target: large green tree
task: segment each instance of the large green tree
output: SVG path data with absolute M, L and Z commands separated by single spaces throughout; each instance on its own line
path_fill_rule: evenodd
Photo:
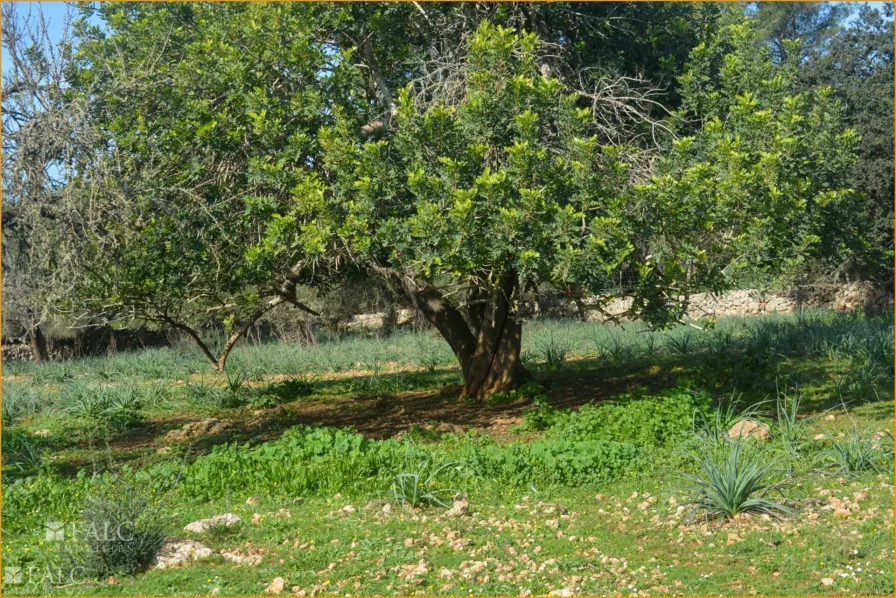
M 81 24 L 78 62 L 70 69 L 70 97 L 89 106 L 87 121 L 96 138 L 68 188 L 82 203 L 58 217 L 78 243 L 69 309 L 156 321 L 191 332 L 217 369 L 252 320 L 283 301 L 296 304 L 296 285 L 326 287 L 349 276 L 377 277 L 403 295 L 440 331 L 457 355 L 469 398 L 515 388 L 527 376 L 520 362 L 520 293 L 547 282 L 578 298 L 603 288 L 608 278 L 627 271 L 637 278 L 632 311 L 661 326 L 681 319 L 693 288 L 726 288 L 747 270 L 775 274 L 812 256 L 836 257 L 855 250 L 857 234 L 848 215 L 856 195 L 842 183 L 856 143 L 829 93 L 799 94 L 791 62 L 776 63 L 769 52 L 757 53 L 754 32 L 741 21 L 719 29 L 716 7 L 663 5 L 395 4 L 134 4 L 101 4 L 102 29 Z M 195 324 L 211 314 L 233 331 L 219 352 L 204 343 Z
M 308 252 L 321 252 L 337 238 L 358 263 L 389 278 L 402 289 L 452 346 L 464 373 L 464 396 L 479 398 L 516 387 L 526 376 L 520 362 L 519 294 L 527 286 L 545 283 L 596 292 L 607 277 L 625 267 L 638 273 L 633 310 L 656 324 L 667 324 L 683 316 L 690 290 L 708 285 L 721 289 L 731 285 L 742 271 L 759 269 L 774 275 L 810 256 L 841 255 L 852 247 L 857 233 L 848 214 L 857 195 L 843 184 L 858 137 L 842 125 L 839 107 L 827 91 L 799 95 L 792 65 L 775 66 L 769 52 L 756 54 L 752 29 L 744 22 L 727 27 L 696 47 L 683 80 L 684 107 L 673 122 L 690 136 L 679 137 L 651 168 L 636 143 L 621 143 L 601 129 L 599 102 L 571 89 L 539 68 L 540 47 L 537 36 L 485 23 L 473 34 L 461 60 L 437 67 L 441 77 L 435 87 L 409 85 L 399 96 L 395 133 L 380 139 L 360 141 L 350 121 L 341 119 L 320 133 L 325 165 L 323 173 L 311 173 L 290 214 L 296 224 L 282 239 L 298 238 Z
M 812 52 L 800 71 L 800 77 L 809 86 L 829 86 L 845 106 L 844 121 L 861 136 L 856 163 L 849 173 L 849 182 L 866 197 L 860 208 L 873 244 L 867 252 L 843 264 L 839 271 L 844 277 L 893 281 L 893 256 L 894 151 L 893 125 L 894 119 L 894 46 L 893 3 L 888 3 L 877 9 L 866 4 L 859 7 L 853 19 L 836 30 L 825 46 Z
M 294 303 L 296 284 L 328 286 L 337 273 L 368 274 L 334 238 L 327 247 L 280 241 L 279 230 L 293 225 L 289 212 L 308 172 L 323 172 L 318 129 L 332 125 L 335 114 L 363 139 L 393 134 L 398 90 L 428 73 L 432 63 L 452 60 L 483 17 L 538 30 L 562 60 L 543 54 L 539 67 L 594 92 L 611 73 L 623 92 L 647 85 L 655 97 L 637 107 L 651 119 L 662 112 L 663 89 L 680 73 L 689 47 L 712 21 L 715 10 L 678 5 L 549 5 L 473 3 L 449 4 L 181 4 L 122 3 L 84 7 L 85 16 L 98 17 L 103 26 L 79 25 L 77 64 L 69 70 L 73 96 L 89 103 L 91 126 L 101 140 L 78 181 L 87 207 L 67 213 L 81 231 L 77 263 L 70 263 L 74 290 L 63 309 L 96 321 L 141 319 L 184 330 L 198 341 L 215 368 L 223 368 L 230 350 L 253 321 L 281 302 Z M 215 348 L 201 338 L 202 324 L 213 320 L 232 331 L 223 347 Z M 604 105 L 605 131 L 615 132 L 631 125 L 616 119 L 622 104 Z

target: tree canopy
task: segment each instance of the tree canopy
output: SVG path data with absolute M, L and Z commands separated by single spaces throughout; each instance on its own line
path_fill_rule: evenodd
M 295 292 L 300 286 L 327 289 L 352 276 L 382 280 L 420 311 L 451 345 L 465 374 L 464 395 L 477 398 L 516 387 L 527 375 L 520 361 L 520 294 L 547 283 L 578 299 L 605 290 L 609 278 L 629 274 L 632 312 L 661 327 L 682 320 L 691 292 L 730 287 L 746 277 L 775 277 L 802 270 L 810 262 L 829 268 L 874 249 L 857 218 L 864 200 L 851 179 L 860 141 L 835 90 L 807 83 L 798 42 L 781 42 L 793 52 L 755 51 L 763 38 L 747 17 L 709 5 L 637 4 L 144 4 L 100 4 L 103 28 L 79 22 L 77 50 L 66 70 L 65 106 L 80 106 L 88 135 L 74 148 L 77 165 L 65 187 L 69 199 L 50 221 L 32 210 L 32 218 L 67 238 L 65 267 L 57 269 L 71 291 L 58 300 L 58 308 L 106 321 L 135 318 L 185 330 L 200 343 L 215 368 L 224 369 L 228 352 L 253 321 L 283 302 L 308 311 Z M 217 317 L 232 334 L 220 351 L 204 344 L 195 322 Z

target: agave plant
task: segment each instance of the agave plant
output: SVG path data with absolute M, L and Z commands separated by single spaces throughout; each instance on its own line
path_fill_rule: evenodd
M 389 498 L 396 503 L 413 507 L 429 505 L 449 506 L 450 498 L 456 492 L 443 488 L 437 487 L 441 474 L 451 469 L 460 469 L 461 465 L 455 462 L 439 462 L 436 456 L 423 453 L 412 443 L 408 448 L 405 457 L 404 471 L 393 478 L 392 484 L 389 494 Z
M 867 471 L 881 472 L 892 468 L 893 438 L 889 433 L 884 436 L 884 442 L 874 442 L 853 433 L 841 441 L 833 444 L 827 451 L 826 460 L 831 465 L 840 473 L 849 475 Z
M 764 463 L 759 453 L 751 455 L 744 452 L 744 441 L 737 440 L 727 443 L 722 451 L 712 451 L 701 456 L 692 454 L 693 459 L 699 464 L 701 472 L 697 474 L 681 473 L 691 484 L 682 490 L 691 496 L 691 503 L 698 513 L 703 513 L 707 519 L 730 518 L 742 513 L 756 513 L 780 516 L 794 514 L 793 510 L 765 497 L 769 492 L 779 489 L 780 485 L 769 482 L 774 463 Z

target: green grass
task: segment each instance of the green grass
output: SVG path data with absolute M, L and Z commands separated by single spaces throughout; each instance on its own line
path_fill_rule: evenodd
M 459 373 L 449 348 L 430 332 L 324 338 L 318 346 L 266 344 L 237 348 L 227 376 L 209 372 L 199 353 L 182 347 L 55 364 L 6 366 L 3 384 L 3 564 L 26 568 L 28 583 L 3 585 L 8 594 L 211 594 L 260 594 L 276 576 L 310 594 L 542 594 L 569 587 L 575 594 L 893 594 L 893 501 L 892 314 L 805 312 L 800 315 L 724 319 L 707 332 L 689 328 L 649 333 L 637 322 L 623 326 L 540 320 L 523 327 L 526 362 L 539 382 L 480 406 L 457 402 Z M 114 580 L 59 580 L 64 546 L 44 539 L 46 521 L 81 522 L 86 499 L 112 484 L 131 499 L 160 509 L 171 536 L 195 519 L 233 511 L 244 520 L 236 528 L 196 537 L 215 549 L 263 555 L 259 566 L 239 566 L 217 557 L 178 570 L 116 575 Z M 727 491 L 726 518 L 706 518 L 681 484 L 683 473 Z M 745 441 L 733 462 L 726 429 L 743 416 L 769 425 L 769 441 Z M 229 424 L 221 433 L 184 441 L 168 441 L 165 434 L 208 416 Z M 753 499 L 783 505 L 782 518 L 735 514 Z M 458 491 L 468 496 L 472 516 L 448 519 L 445 509 Z M 474 423 L 469 433 L 433 432 L 441 417 Z M 489 427 L 503 417 L 509 425 Z

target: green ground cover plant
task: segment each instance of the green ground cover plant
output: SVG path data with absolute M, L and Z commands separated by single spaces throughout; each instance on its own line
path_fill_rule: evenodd
M 892 450 L 891 366 L 886 361 L 893 321 L 889 314 L 808 312 L 797 315 L 719 320 L 714 330 L 672 329 L 646 351 L 642 326 L 534 320 L 523 346 L 532 347 L 533 382 L 479 406 L 455 398 L 460 381 L 448 356 L 437 368 L 418 348 L 433 338 L 427 331 L 332 339 L 327 348 L 259 345 L 239 349 L 232 358 L 254 374 L 208 375 L 196 356 L 194 372 L 160 380 L 158 366 L 183 349 L 157 350 L 158 359 L 125 354 L 114 357 L 116 375 L 99 359 L 65 362 L 66 377 L 39 375 L 44 366 L 20 366 L 3 380 L 3 558 L 36 571 L 54 571 L 68 562 L 91 563 L 89 575 L 75 583 L 35 572 L 28 583 L 4 585 L 6 593 L 100 594 L 194 592 L 261 593 L 277 575 L 308 594 L 468 594 L 546 593 L 566 589 L 578 593 L 779 593 L 784 582 L 792 593 L 886 593 L 892 590 Z M 262 556 L 258 566 L 237 565 L 215 556 L 174 571 L 144 570 L 147 549 L 108 558 L 100 555 L 111 546 L 46 542 L 47 521 L 80 522 L 100 494 L 113 501 L 102 508 L 125 515 L 139 505 L 159 525 L 146 528 L 147 548 L 163 537 L 183 536 L 182 526 L 196 519 L 235 511 L 243 524 L 196 538 L 214 549 Z M 874 364 L 884 377 L 868 380 L 875 392 L 852 394 L 841 379 L 860 364 Z M 230 426 L 215 435 L 172 440 L 167 434 L 211 417 Z M 730 438 L 730 426 L 746 419 L 768 426 L 768 440 Z M 536 356 L 551 334 L 574 347 L 559 365 Z M 481 425 L 445 427 L 434 422 L 483 412 L 489 413 Z M 286 354 L 301 366 L 284 376 L 264 360 Z M 455 496 L 465 496 L 472 514 L 455 518 L 447 515 Z M 111 422 L 98 437 L 83 408 Z M 524 560 L 506 559 L 508 545 L 537 564 L 530 574 Z M 622 348 L 618 362 L 605 351 L 607 338 Z M 111 484 L 140 492 L 108 492 Z

